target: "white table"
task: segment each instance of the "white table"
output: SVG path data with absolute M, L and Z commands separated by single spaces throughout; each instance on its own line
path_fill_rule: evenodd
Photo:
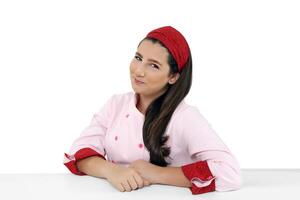
M 129 192 L 119 192 L 104 179 L 88 176 L 80 176 L 69 174 L 0 174 L 0 200 L 21 199 L 39 200 L 70 199 L 75 200 L 80 199 L 85 200 L 122 199 L 172 199 L 200 199 L 228 200 L 267 199 L 278 200 L 286 199 L 293 200 L 291 199 L 300 200 L 300 169 L 273 169 L 242 169 L 243 181 L 243 185 L 241 189 L 236 191 L 222 192 L 217 191 L 198 195 L 192 195 L 188 188 L 179 187 L 164 185 L 153 185 Z

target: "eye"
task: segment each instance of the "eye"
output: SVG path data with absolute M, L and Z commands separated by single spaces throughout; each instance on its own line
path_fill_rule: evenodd
M 135 59 L 139 60 L 140 59 L 141 61 L 141 58 L 137 56 L 135 56 Z
M 160 68 L 155 64 L 150 64 L 153 66 L 158 69 Z

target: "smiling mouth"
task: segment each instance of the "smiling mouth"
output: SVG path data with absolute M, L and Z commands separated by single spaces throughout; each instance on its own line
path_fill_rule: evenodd
M 135 78 L 134 79 L 135 83 L 140 84 L 144 84 L 144 82 L 140 81 Z

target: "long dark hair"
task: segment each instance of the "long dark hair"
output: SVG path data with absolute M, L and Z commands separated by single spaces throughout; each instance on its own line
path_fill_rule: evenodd
M 166 48 L 169 54 L 168 57 L 168 63 L 170 67 L 170 74 L 180 72 L 180 76 L 177 81 L 173 84 L 168 83 L 166 92 L 161 95 L 151 102 L 147 109 L 145 113 L 145 120 L 143 126 L 143 138 L 145 146 L 150 154 L 150 163 L 160 166 L 166 166 L 170 164 L 166 162 L 165 157 L 169 156 L 171 150 L 170 147 L 164 146 L 165 142 L 168 140 L 168 136 L 164 135 L 165 131 L 173 113 L 178 105 L 185 97 L 188 93 L 191 87 L 192 81 L 192 59 L 191 52 L 189 52 L 189 58 L 187 62 L 185 67 L 179 72 L 177 63 L 174 58 L 168 50 L 159 40 L 152 38 L 145 37 L 139 44 L 140 45 L 142 41 L 147 40 L 151 40 L 154 44 L 159 43 L 162 47 Z

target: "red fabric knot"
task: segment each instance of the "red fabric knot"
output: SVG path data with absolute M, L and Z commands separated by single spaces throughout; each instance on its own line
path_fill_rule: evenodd
M 64 153 L 67 158 L 70 159 L 72 158 L 68 155 L 69 154 Z

